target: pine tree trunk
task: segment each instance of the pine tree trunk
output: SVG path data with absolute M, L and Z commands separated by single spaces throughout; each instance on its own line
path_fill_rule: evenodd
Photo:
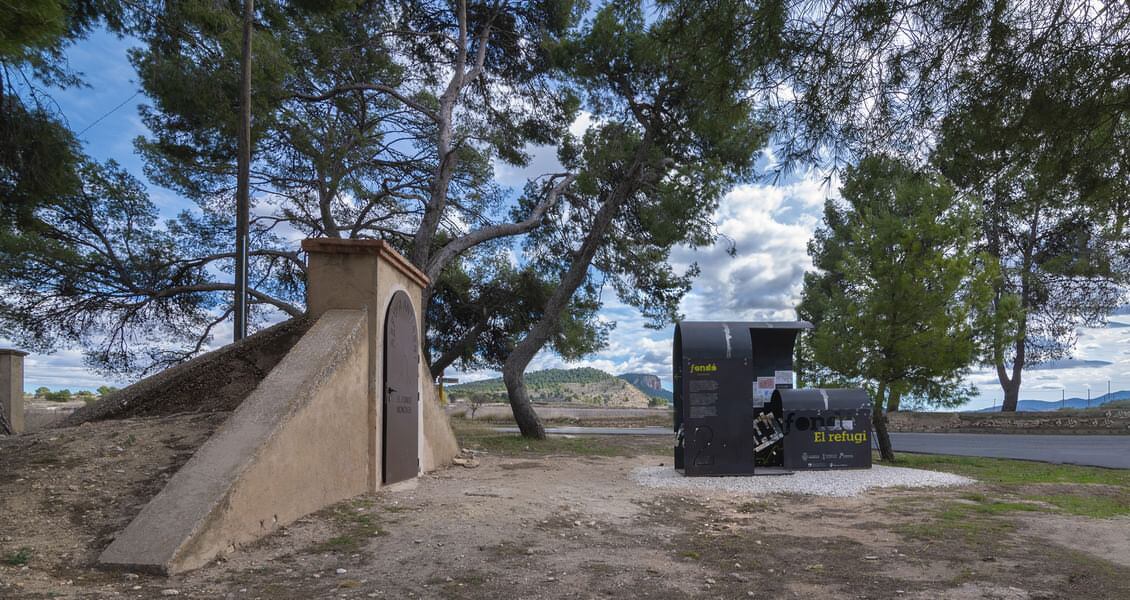
M 1019 393 L 1021 385 L 1022 371 L 1023 363 L 1021 362 L 1024 357 L 1021 349 L 1013 363 L 1012 376 L 1009 377 L 1004 363 L 997 363 L 998 379 L 1001 384 L 1004 395 L 1001 412 L 1015 412 L 1018 407 Z
M 1033 261 L 1033 253 L 1037 243 L 1038 222 L 1034 220 L 1030 223 L 1021 269 L 1021 282 L 1020 293 L 1022 314 L 1017 326 L 1017 333 L 1014 343 L 1010 378 L 1002 358 L 998 358 L 996 366 L 1000 383 L 1004 392 L 1004 397 L 1001 412 L 1013 412 L 1017 410 L 1023 370 L 1027 363 L 1027 350 L 1026 343 L 1028 319 L 1028 311 L 1032 308 L 1029 301 L 1032 284 L 1030 280 Z
M 511 352 L 507 358 L 502 370 L 510 404 L 522 435 L 540 439 L 545 437 L 544 428 L 529 401 L 523 378 L 526 367 L 549 340 L 572 296 L 585 279 L 590 264 L 614 218 L 619 206 L 610 199 L 599 210 L 580 250 L 574 257 L 569 269 L 561 279 L 554 293 L 547 302 L 541 318 Z
M 529 401 L 528 395 L 523 376 L 526 364 L 511 364 L 509 359 L 503 369 L 503 377 L 512 411 L 522 436 L 527 438 L 542 439 L 546 437 L 545 428 Z
M 1019 385 L 1015 382 L 1011 382 L 1007 385 L 1003 386 L 1004 393 L 1004 397 L 1001 410 L 1003 412 L 1014 412 L 1018 409 L 1019 391 Z
M 525 370 L 536 355 L 551 338 L 565 309 L 576 291 L 585 280 L 592 262 L 622 205 L 637 186 L 642 169 L 642 160 L 650 146 L 650 132 L 645 138 L 624 178 L 604 201 L 595 215 L 581 247 L 573 254 L 568 270 L 563 274 L 554 292 L 547 301 L 541 318 L 518 343 L 508 356 L 502 370 L 510 404 L 522 435 L 526 437 L 545 438 L 544 428 L 529 401 L 523 378 Z
M 885 385 L 880 385 L 879 391 L 873 403 L 872 422 L 875 437 L 878 443 L 881 460 L 888 461 L 894 461 L 895 457 L 888 430 L 888 419 L 884 407 L 886 401 L 887 389 Z
M 238 141 L 236 207 L 236 238 L 234 278 L 235 288 L 233 314 L 233 341 L 239 341 L 248 335 L 248 304 L 247 300 L 248 280 L 249 225 L 251 138 L 251 79 L 252 39 L 254 12 L 253 0 L 245 0 L 243 14 L 243 33 L 241 54 L 240 101 L 240 121 Z

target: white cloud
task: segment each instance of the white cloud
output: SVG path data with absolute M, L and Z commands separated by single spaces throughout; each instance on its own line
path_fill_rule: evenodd
M 683 269 L 697 261 L 702 271 L 680 308 L 690 320 L 716 320 L 793 319 L 805 270 L 812 266 L 807 254 L 807 243 L 819 221 L 825 198 L 836 190 L 824 186 L 820 177 L 813 175 L 786 185 L 747 185 L 738 187 L 723 198 L 715 215 L 717 229 L 723 236 L 715 246 L 700 249 L 680 248 L 673 253 L 672 261 L 676 269 Z M 615 374 L 638 372 L 658 375 L 669 388 L 671 381 L 671 348 L 673 327 L 657 330 L 646 328 L 644 320 L 634 309 L 621 303 L 610 291 L 604 297 L 603 317 L 617 322 L 607 348 L 585 359 L 569 363 L 545 350 L 532 361 L 529 369 L 593 367 Z M 467 380 L 483 378 L 486 374 L 461 374 Z M 728 252 L 730 241 L 735 245 L 736 253 L 731 257 Z
M 526 166 L 522 167 L 511 165 L 497 161 L 494 162 L 495 179 L 499 184 L 521 190 L 529 180 L 551 173 L 559 173 L 565 171 L 557 158 L 557 148 L 553 146 L 528 145 L 524 150 L 530 155 L 530 161 Z M 592 113 L 586 112 L 581 112 L 570 126 L 568 131 L 575 136 L 581 136 L 593 123 Z
M 85 366 L 82 353 L 76 349 L 65 349 L 49 355 L 30 354 L 24 358 L 24 390 L 29 393 L 40 387 L 46 387 L 53 390 L 69 389 L 73 392 L 83 390 L 93 390 L 104 385 L 121 387 L 128 382 L 98 375 Z M 0 347 L 14 347 L 6 340 L 0 340 Z
M 575 121 L 570 125 L 569 130 L 570 134 L 577 137 L 581 137 L 594 122 L 592 113 L 587 111 L 581 111 Z
M 557 158 L 555 146 L 528 146 L 525 150 L 530 156 L 530 162 L 525 166 L 516 166 L 496 161 L 494 162 L 495 180 L 502 185 L 521 190 L 528 181 L 545 174 L 562 172 L 563 168 Z
M 1022 376 L 1021 399 L 1049 401 L 1058 401 L 1064 398 L 1087 398 L 1089 391 L 1091 398 L 1097 398 L 1107 393 L 1108 385 L 1111 391 L 1130 390 L 1130 373 L 1125 369 L 1130 360 L 1117 358 L 1130 352 L 1125 350 L 1127 329 L 1114 327 L 1080 329 L 1080 337 L 1088 339 L 1088 343 L 1077 348 L 1069 357 L 1078 360 L 1106 361 L 1112 364 L 1093 366 L 1086 366 L 1058 369 L 1053 372 L 1025 371 Z M 1004 396 L 993 370 L 980 369 L 971 375 L 970 380 L 978 385 L 979 394 L 966 408 L 975 409 L 999 404 Z M 985 375 L 984 381 L 978 378 Z
M 692 291 L 684 300 L 682 308 L 688 319 L 793 319 L 800 294 L 804 272 L 812 267 L 806 246 L 818 224 L 824 199 L 836 190 L 824 186 L 817 178 L 806 178 L 784 186 L 758 185 L 739 186 L 724 197 L 715 216 L 717 228 L 722 237 L 713 247 L 698 249 L 680 248 L 673 255 L 673 261 L 680 269 L 694 262 L 700 266 L 701 273 Z M 730 242 L 734 246 L 735 256 L 728 254 Z

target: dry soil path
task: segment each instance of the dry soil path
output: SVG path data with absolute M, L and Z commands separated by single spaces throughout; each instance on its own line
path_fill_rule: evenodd
M 478 469 L 453 468 L 420 477 L 414 484 L 358 498 L 301 520 L 198 571 L 170 578 L 100 571 L 92 560 L 214 425 L 213 419 L 184 418 L 98 424 L 0 443 L 6 478 L 0 479 L 0 557 L 28 547 L 27 565 L 0 564 L 0 598 L 216 598 L 249 600 L 407 598 L 497 599 L 586 598 L 951 598 L 1130 598 L 1130 570 L 1085 548 L 1056 541 L 1063 531 L 1082 531 L 1074 521 L 1050 528 L 1054 514 L 1038 521 L 1044 528 L 1022 526 L 1010 516 L 980 509 L 986 504 L 971 493 L 995 494 L 993 486 L 931 490 L 887 490 L 845 499 L 782 495 L 759 498 L 724 493 L 648 489 L 631 481 L 632 469 L 658 466 L 670 459 L 649 454 L 618 456 L 543 455 L 517 447 L 503 454 L 480 454 Z M 1130 519 L 1087 519 L 1088 527 L 1110 533 L 1102 553 L 1121 552 L 1118 540 L 1130 539 Z

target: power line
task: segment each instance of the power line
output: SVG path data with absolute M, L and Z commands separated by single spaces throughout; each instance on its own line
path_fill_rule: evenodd
M 114 107 L 94 121 L 75 135 L 79 137 L 129 102 L 134 98 L 141 93 L 141 90 L 137 90 L 129 97 Z

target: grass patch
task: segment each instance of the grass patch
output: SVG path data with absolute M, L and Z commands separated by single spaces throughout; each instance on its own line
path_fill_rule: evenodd
M 384 508 L 385 511 L 391 513 L 400 513 L 407 512 L 411 510 L 409 507 L 400 505 L 386 505 Z
M 991 501 L 982 493 L 964 494 L 963 498 L 977 502 L 974 509 L 983 514 L 1010 512 L 1018 510 L 1044 510 L 1033 506 L 1031 502 L 1041 502 L 1055 507 L 1068 514 L 1097 518 L 1104 518 L 1130 514 L 1130 471 L 1070 465 L 1061 465 L 1026 461 L 988 458 L 909 454 L 903 453 L 898 456 L 895 465 L 950 472 L 971 477 L 985 483 L 994 484 L 1019 502 Z M 1040 493 L 1040 486 L 1054 488 L 1054 492 Z
M 894 465 L 898 466 L 943 471 L 971 477 L 983 482 L 1007 485 L 1016 484 L 1054 483 L 1073 484 L 1095 484 L 1110 485 L 1130 488 L 1130 470 L 1120 470 L 1068 465 L 1061 465 L 1028 461 L 989 458 L 899 453 Z
M 759 500 L 755 501 L 747 501 L 740 504 L 735 508 L 737 512 L 745 514 L 751 514 L 763 512 L 770 510 L 773 506 L 769 501 L 763 500 Z
M 931 516 L 925 518 L 920 522 L 897 527 L 896 531 L 908 537 L 926 540 L 936 540 L 960 538 L 971 544 L 981 545 L 994 544 L 1006 533 L 1014 529 L 1010 523 L 993 519 L 992 516 L 1016 510 L 1028 510 L 1031 505 L 1021 508 L 1015 503 L 991 502 L 983 504 L 970 504 L 951 502 L 945 504 Z
M 617 569 L 608 563 L 595 562 L 583 564 L 581 568 L 590 573 L 595 575 L 606 576 L 611 576 L 617 573 Z
M 21 547 L 21 548 L 4 557 L 4 563 L 11 566 L 24 566 L 28 564 L 32 556 L 32 552 L 31 548 L 25 547 Z
M 990 515 L 1014 512 L 1036 512 L 1044 510 L 1041 506 L 1028 502 L 999 500 L 991 498 L 985 494 L 979 492 L 963 493 L 960 498 L 973 503 L 952 504 L 954 508 L 971 511 L 978 514 Z
M 960 495 L 961 501 L 947 501 L 921 522 L 900 526 L 897 531 L 909 537 L 928 540 L 962 538 L 968 542 L 979 544 L 994 544 L 1006 533 L 1013 529 L 1013 525 L 1006 521 L 997 520 L 992 517 L 1017 512 L 1040 512 L 1048 509 L 1032 502 L 1020 500 L 1002 500 L 993 498 L 981 492 L 968 492 Z
M 339 504 L 323 511 L 322 515 L 332 521 L 338 530 L 337 535 L 314 546 L 312 551 L 319 552 L 351 553 L 358 551 L 370 538 L 388 534 L 380 526 L 377 516 L 371 512 L 373 505 L 373 500 L 363 498 Z
M 493 427 L 453 420 L 453 426 L 462 446 L 498 455 L 514 457 L 527 457 L 557 455 L 588 456 L 634 456 L 642 454 L 666 454 L 670 452 L 670 440 L 656 436 L 550 436 L 543 440 L 529 439 L 513 433 L 494 432 Z
M 1124 515 L 1130 515 L 1130 489 L 1127 494 L 1119 497 L 1092 495 L 1056 494 L 1052 495 L 1038 495 L 1026 496 L 1032 499 L 1049 503 L 1070 514 L 1095 518 L 1106 518 Z

